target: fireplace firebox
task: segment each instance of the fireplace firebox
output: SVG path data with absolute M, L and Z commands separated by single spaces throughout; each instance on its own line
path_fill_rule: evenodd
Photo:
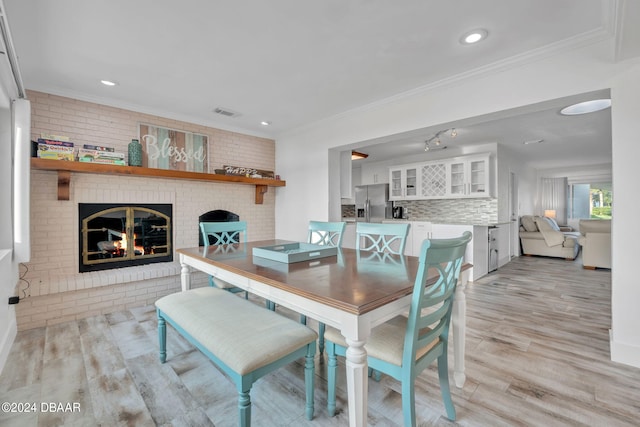
M 199 216 L 198 222 L 235 222 L 240 220 L 240 216 L 235 213 L 225 210 L 216 209 L 205 213 Z M 199 236 L 199 246 L 204 246 L 204 241 L 201 233 L 198 230 Z
M 173 260 L 172 238 L 172 204 L 79 204 L 79 272 L 86 272 L 126 267 L 162 262 L 169 262 Z

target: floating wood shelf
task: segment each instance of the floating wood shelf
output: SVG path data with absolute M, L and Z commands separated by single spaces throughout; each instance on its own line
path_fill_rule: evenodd
M 264 194 L 268 191 L 268 187 L 281 187 L 286 186 L 286 181 L 280 180 L 257 178 L 251 178 L 240 176 L 224 175 L 159 169 L 139 167 L 112 165 L 33 158 L 31 164 L 32 169 L 58 171 L 58 200 L 70 200 L 70 191 L 71 173 L 86 173 L 112 175 L 122 175 L 191 180 L 233 183 L 255 186 L 255 204 L 263 204 Z

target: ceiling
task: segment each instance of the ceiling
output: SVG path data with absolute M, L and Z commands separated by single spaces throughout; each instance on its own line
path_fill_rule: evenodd
M 531 1 L 495 0 L 459 0 L 448 2 L 433 0 L 407 0 L 398 8 L 398 3 L 380 0 L 326 0 L 308 3 L 298 0 L 248 1 L 90 0 L 3 0 L 20 66 L 25 88 L 240 132 L 273 138 L 287 131 L 456 76 L 460 76 L 501 61 L 515 61 L 562 45 L 566 48 L 611 36 L 615 0 L 541 0 Z M 451 124 L 459 128 L 457 144 L 486 142 L 511 143 L 515 150 L 530 150 L 522 145 L 523 140 L 543 139 L 544 158 L 583 156 L 595 149 L 592 159 L 611 156 L 610 113 L 585 118 L 558 116 L 559 105 L 549 103 L 547 110 L 504 113 L 505 118 L 490 117 L 483 122 Z M 390 147 L 372 147 L 370 160 L 423 148 L 425 139 L 440 129 L 427 129 L 411 135 L 398 136 Z M 458 41 L 467 30 L 486 28 L 489 37 L 475 45 L 463 45 Z M 237 113 L 236 117 L 226 117 L 213 112 L 217 108 Z M 101 78 L 118 82 L 113 88 L 100 84 Z
M 564 107 L 588 100 L 610 98 L 609 89 L 552 100 L 547 102 L 502 112 L 483 117 L 476 117 L 466 120 L 379 139 L 358 145 L 357 151 L 365 153 L 370 157 L 355 161 L 355 165 L 398 158 L 405 158 L 420 156 L 422 161 L 432 156 L 437 159 L 445 156 L 438 151 L 444 149 L 459 152 L 472 146 L 496 143 L 501 147 L 507 149 L 514 158 L 523 159 L 532 167 L 542 169 L 611 163 L 612 152 L 610 108 L 584 115 L 566 116 L 559 113 Z M 447 131 L 439 134 L 440 146 L 430 141 L 430 150 L 425 152 L 426 141 L 431 140 L 439 131 Z M 451 129 L 455 129 L 457 135 L 451 138 Z

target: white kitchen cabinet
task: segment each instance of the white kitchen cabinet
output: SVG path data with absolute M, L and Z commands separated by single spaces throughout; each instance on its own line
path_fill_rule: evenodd
M 419 186 L 420 182 L 418 178 L 419 165 L 405 165 L 398 167 L 389 168 L 389 200 L 404 200 L 419 199 Z
M 419 170 L 420 174 L 419 185 L 419 199 L 444 198 L 447 194 L 447 180 L 448 162 L 439 161 L 437 162 L 430 162 L 420 165 Z
M 352 190 L 353 192 L 352 177 L 352 166 L 351 151 L 344 151 L 340 153 L 340 194 L 341 198 L 345 199 L 349 199 L 353 197 Z
M 353 249 L 357 246 L 355 245 L 356 239 L 356 222 L 347 222 L 345 228 L 344 235 L 343 233 L 342 247 Z
M 421 250 L 422 244 L 424 240 L 430 238 L 432 227 L 431 222 L 417 221 L 410 222 L 411 226 L 409 232 L 412 236 L 411 243 L 412 245 L 410 253 L 406 253 L 404 254 L 415 256 L 419 256 Z
M 475 198 L 491 196 L 491 172 L 490 153 L 474 155 L 415 164 L 394 166 L 389 169 L 389 194 L 390 200 L 419 200 L 457 198 Z
M 363 164 L 361 167 L 361 185 L 368 185 L 373 184 L 388 183 L 389 175 L 389 166 L 385 164 L 380 164 L 374 163 L 372 164 Z
M 473 264 L 470 274 L 469 280 L 472 281 L 481 277 L 488 273 L 488 263 L 489 259 L 488 248 L 488 226 L 449 224 L 432 224 L 430 238 L 437 239 L 441 239 L 459 237 L 466 231 L 470 231 L 473 236 L 467 247 L 465 254 L 465 262 Z
M 341 198 L 341 204 L 346 205 L 355 205 L 355 188 L 361 184 L 361 168 L 353 167 L 351 174 L 351 186 L 352 184 L 351 196 L 347 198 Z
M 446 193 L 447 197 L 458 198 L 467 198 L 490 197 L 490 154 L 471 156 L 453 159 L 448 163 L 447 168 L 448 185 Z
M 470 274 L 469 280 L 473 280 L 481 277 L 488 273 L 488 226 L 452 224 L 436 224 L 426 221 L 410 221 L 386 220 L 382 223 L 405 223 L 410 224 L 404 254 L 408 256 L 420 256 L 422 244 L 425 239 L 440 239 L 460 237 L 466 231 L 470 231 L 473 236 L 467 247 L 465 254 L 465 262 L 473 264 Z

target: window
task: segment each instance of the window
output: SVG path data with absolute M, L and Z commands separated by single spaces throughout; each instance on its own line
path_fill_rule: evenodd
M 611 219 L 612 207 L 612 186 L 610 182 L 599 182 L 595 183 L 575 183 L 569 185 L 569 195 L 568 199 L 569 207 L 569 217 L 573 219 Z

